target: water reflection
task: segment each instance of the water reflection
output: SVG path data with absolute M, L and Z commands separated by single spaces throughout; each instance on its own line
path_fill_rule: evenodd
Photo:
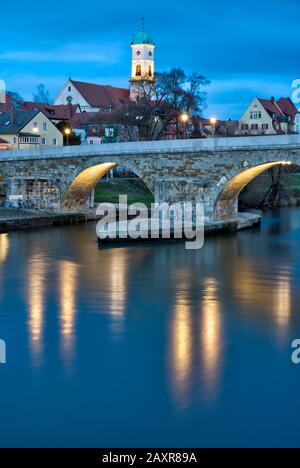
M 173 373 L 173 377 L 175 380 L 175 388 L 177 397 L 182 403 L 186 403 L 191 369 L 192 349 L 192 338 L 191 315 L 191 311 L 186 297 L 184 295 L 178 297 L 174 309 L 174 317 L 172 327 L 172 347 L 171 352 Z
M 128 252 L 122 248 L 116 248 L 111 250 L 109 259 L 107 275 L 108 287 L 107 295 L 109 311 L 113 322 L 113 329 L 116 333 L 122 331 L 122 325 L 124 317 L 124 313 L 126 304 L 127 280 L 127 275 L 129 264 Z
M 74 352 L 75 319 L 76 317 L 76 296 L 78 277 L 78 264 L 64 260 L 59 262 L 58 269 L 59 267 L 59 288 L 60 310 L 60 328 L 63 359 L 69 361 L 73 358 Z
M 274 299 L 274 306 L 275 316 L 279 330 L 283 331 L 288 328 L 291 312 L 291 275 L 289 269 L 281 269 L 278 273 L 278 277 L 277 286 L 275 290 Z
M 32 356 L 34 365 L 41 364 L 42 352 L 43 329 L 44 323 L 45 294 L 46 290 L 46 267 L 44 259 L 41 254 L 36 254 L 29 260 L 28 271 L 26 276 L 27 286 L 27 297 L 29 316 L 28 323 Z
M 9 238 L 7 233 L 3 234 L 0 234 L 0 263 L 4 262 L 5 261 L 8 254 L 9 248 Z
M 204 286 L 202 306 L 202 312 L 200 324 L 201 346 L 201 355 L 203 370 L 203 376 L 204 388 L 207 396 L 211 398 L 216 394 L 219 374 L 219 370 L 222 366 L 220 361 L 222 357 L 221 350 L 222 346 L 221 337 L 221 331 L 222 327 L 221 318 L 220 306 L 218 294 L 219 294 L 218 282 L 213 278 L 204 278 Z
M 237 257 L 232 263 L 233 267 L 232 278 L 233 292 L 236 298 L 241 302 L 243 309 L 247 309 L 251 310 L 252 314 L 256 314 L 256 318 L 261 318 L 268 315 L 277 327 L 277 331 L 281 334 L 285 333 L 289 324 L 291 313 L 291 276 L 290 266 L 282 264 L 278 270 L 272 263 L 267 265 L 266 269 L 255 267 L 253 261 L 250 257 Z

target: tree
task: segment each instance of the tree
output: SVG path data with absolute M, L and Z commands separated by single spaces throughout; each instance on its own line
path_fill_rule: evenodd
M 181 120 L 182 113 L 187 113 L 191 116 L 190 123 L 193 117 L 200 115 L 205 105 L 206 94 L 202 90 L 203 86 L 207 86 L 210 82 L 204 77 L 196 73 L 187 76 L 182 69 L 173 68 L 170 72 L 157 73 L 155 81 L 140 81 L 136 83 L 136 89 L 137 99 L 126 103 L 123 109 L 115 114 L 118 123 L 122 123 L 127 130 L 128 139 L 131 140 L 136 133 L 135 130 L 132 135 L 132 128 L 138 128 L 139 138 L 143 140 L 149 140 L 160 139 L 166 135 L 170 129 L 174 130 L 176 139 L 183 135 L 184 125 Z
M 297 168 L 293 166 L 283 166 L 282 164 L 271 167 L 268 172 L 270 179 L 270 184 L 260 203 L 258 204 L 258 208 L 262 209 L 265 208 L 270 207 L 272 208 L 278 206 L 279 202 L 279 198 L 282 193 L 287 186 L 287 182 L 290 175 L 297 172 Z
M 50 100 L 50 94 L 48 90 L 46 89 L 44 84 L 39 84 L 36 89 L 36 93 L 33 94 L 33 101 L 40 103 L 45 103 L 49 104 Z

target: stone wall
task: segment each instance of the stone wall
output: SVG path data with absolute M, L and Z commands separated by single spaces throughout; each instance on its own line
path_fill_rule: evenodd
M 68 199 L 68 210 L 73 211 L 86 209 L 82 201 L 92 190 L 98 178 L 88 181 L 86 177 L 79 177 L 83 172 L 92 167 L 119 165 L 133 172 L 143 180 L 155 197 L 156 201 L 169 203 L 189 201 L 205 203 L 205 216 L 209 219 L 228 219 L 235 216 L 237 209 L 237 199 L 240 192 L 248 182 L 270 164 L 288 162 L 300 165 L 300 139 L 294 141 L 283 137 L 284 144 L 278 145 L 278 139 L 268 146 L 262 146 L 261 141 L 267 137 L 261 137 L 259 144 L 251 146 L 238 144 L 241 139 L 244 143 L 248 139 L 235 138 L 229 139 L 233 144 L 222 147 L 220 138 L 213 146 L 211 140 L 203 144 L 202 140 L 124 143 L 124 144 L 98 145 L 102 148 L 70 147 L 64 148 L 61 155 L 52 149 L 47 154 L 41 151 L 32 155 L 16 152 L 14 157 L 10 155 L 0 160 L 0 173 L 4 176 L 7 186 L 6 205 L 40 209 L 67 210 L 63 200 Z M 77 195 L 69 191 L 76 180 Z M 80 180 L 85 180 L 84 184 L 80 185 Z M 105 173 L 99 171 L 100 177 Z

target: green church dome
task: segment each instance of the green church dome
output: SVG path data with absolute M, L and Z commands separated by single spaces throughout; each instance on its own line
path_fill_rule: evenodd
M 149 34 L 143 30 L 137 33 L 136 33 L 131 44 L 146 44 L 155 45 L 155 44 L 150 34 Z

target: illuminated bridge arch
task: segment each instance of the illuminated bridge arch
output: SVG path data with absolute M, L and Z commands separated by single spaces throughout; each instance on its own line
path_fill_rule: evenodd
M 267 170 L 275 166 L 286 165 L 292 164 L 292 161 L 278 160 L 280 161 L 272 161 L 255 165 L 256 166 L 248 167 L 245 163 L 242 169 L 240 168 L 234 169 L 220 180 L 218 186 L 218 191 L 214 206 L 214 219 L 227 219 L 234 218 L 238 211 L 238 198 L 243 189 L 253 180 Z
M 91 194 L 100 180 L 111 170 L 118 166 L 122 166 L 127 170 L 133 173 L 143 181 L 151 192 L 154 193 L 154 187 L 151 180 L 146 179 L 140 174 L 138 169 L 123 161 L 119 161 L 115 161 L 90 164 L 85 168 L 77 168 L 71 176 L 67 180 L 65 184 L 65 191 L 63 195 L 61 204 L 63 209 L 72 211 L 75 210 L 86 209 Z

